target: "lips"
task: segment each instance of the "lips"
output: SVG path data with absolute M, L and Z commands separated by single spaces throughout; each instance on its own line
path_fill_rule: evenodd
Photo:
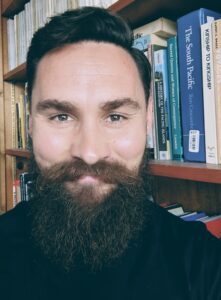
M 78 180 L 79 183 L 84 184 L 96 184 L 100 181 L 98 177 L 91 176 L 89 175 L 84 175 L 86 176 L 81 176 Z

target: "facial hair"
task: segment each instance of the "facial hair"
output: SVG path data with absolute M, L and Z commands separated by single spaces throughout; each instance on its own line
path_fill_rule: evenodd
M 148 213 L 148 203 L 146 191 L 148 184 L 144 184 L 144 176 L 147 180 L 146 171 L 146 163 L 144 158 L 141 164 L 139 170 L 130 171 L 125 167 L 117 163 L 111 163 L 104 161 L 100 161 L 94 165 L 87 165 L 81 160 L 77 160 L 56 164 L 49 168 L 42 170 L 39 169 L 33 157 L 32 159 L 32 170 L 34 181 L 32 194 L 33 198 L 30 202 L 31 236 L 36 246 L 48 260 L 64 271 L 68 272 L 75 268 L 85 267 L 92 271 L 97 271 L 106 266 L 110 265 L 120 258 L 128 247 L 131 241 L 135 241 L 141 233 L 147 218 Z M 96 176 L 105 183 L 112 185 L 112 189 L 107 193 L 102 193 L 96 187 L 90 186 L 83 187 L 77 184 L 79 178 L 86 174 L 92 176 Z M 67 184 L 71 182 L 71 187 Z

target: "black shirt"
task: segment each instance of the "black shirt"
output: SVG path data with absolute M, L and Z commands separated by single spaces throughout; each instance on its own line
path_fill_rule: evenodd
M 186 222 L 172 215 L 155 204 L 151 204 L 154 212 L 151 225 L 144 228 L 139 240 L 131 244 L 122 257 L 112 265 L 96 273 L 92 273 L 85 268 L 74 270 L 68 274 L 61 272 L 53 265 L 39 252 L 33 246 L 29 237 L 29 222 L 27 216 L 29 208 L 29 203 L 21 203 L 12 210 L 0 217 L 0 300 L 20 300 L 73 299 L 120 300 L 137 300 L 142 299 L 161 300 L 165 299 L 170 300 L 192 299 L 203 300 L 214 300 L 221 299 L 221 242 L 206 231 L 205 225 L 199 222 Z

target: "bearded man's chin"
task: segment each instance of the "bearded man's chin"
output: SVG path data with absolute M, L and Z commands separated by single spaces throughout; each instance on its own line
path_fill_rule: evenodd
M 101 182 L 97 182 L 94 184 L 87 184 L 79 182 L 66 182 L 64 185 L 67 190 L 68 190 L 75 200 L 77 199 L 78 203 L 82 205 L 89 203 L 100 203 L 104 201 L 115 189 L 116 191 L 117 185 L 115 184 L 109 184 Z
M 108 266 L 118 259 L 125 252 L 128 247 L 130 242 L 138 238 L 146 222 L 148 213 L 148 207 L 146 189 L 141 177 L 118 164 L 109 164 L 102 162 L 98 164 L 93 168 L 81 162 L 73 162 L 73 167 L 70 163 L 66 162 L 54 166 L 44 172 L 40 172 L 39 169 L 33 170 L 35 180 L 33 192 L 33 198 L 30 202 L 30 207 L 31 237 L 38 250 L 50 261 L 62 270 L 69 271 L 80 265 L 86 266 L 92 270 L 99 270 L 104 266 Z M 97 186 L 97 185 L 74 184 L 75 175 L 80 177 L 83 174 L 89 174 L 89 172 L 98 174 L 103 178 L 105 183 Z

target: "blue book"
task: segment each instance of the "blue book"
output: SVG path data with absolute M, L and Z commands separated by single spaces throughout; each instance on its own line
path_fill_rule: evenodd
M 171 126 L 171 133 L 172 137 L 171 141 L 172 145 L 172 159 L 174 160 L 183 161 L 183 154 L 182 133 L 181 122 L 180 99 L 179 76 L 178 60 L 177 37 L 178 36 L 174 36 L 170 38 L 169 37 L 168 41 L 168 69 L 169 89 L 170 93 L 169 94 L 170 116 Z
M 201 218 L 206 217 L 206 214 L 203 212 L 192 212 L 194 213 L 185 214 L 187 215 L 179 216 L 185 221 L 195 221 Z
M 208 21 L 210 17 L 217 19 L 221 15 L 216 12 L 202 8 L 183 16 L 177 20 L 178 38 L 178 46 L 180 78 L 181 111 L 182 117 L 183 140 L 184 160 L 189 161 L 205 162 L 206 158 L 205 149 L 205 136 L 204 121 L 203 98 L 202 71 L 201 48 L 201 35 L 200 26 Z

